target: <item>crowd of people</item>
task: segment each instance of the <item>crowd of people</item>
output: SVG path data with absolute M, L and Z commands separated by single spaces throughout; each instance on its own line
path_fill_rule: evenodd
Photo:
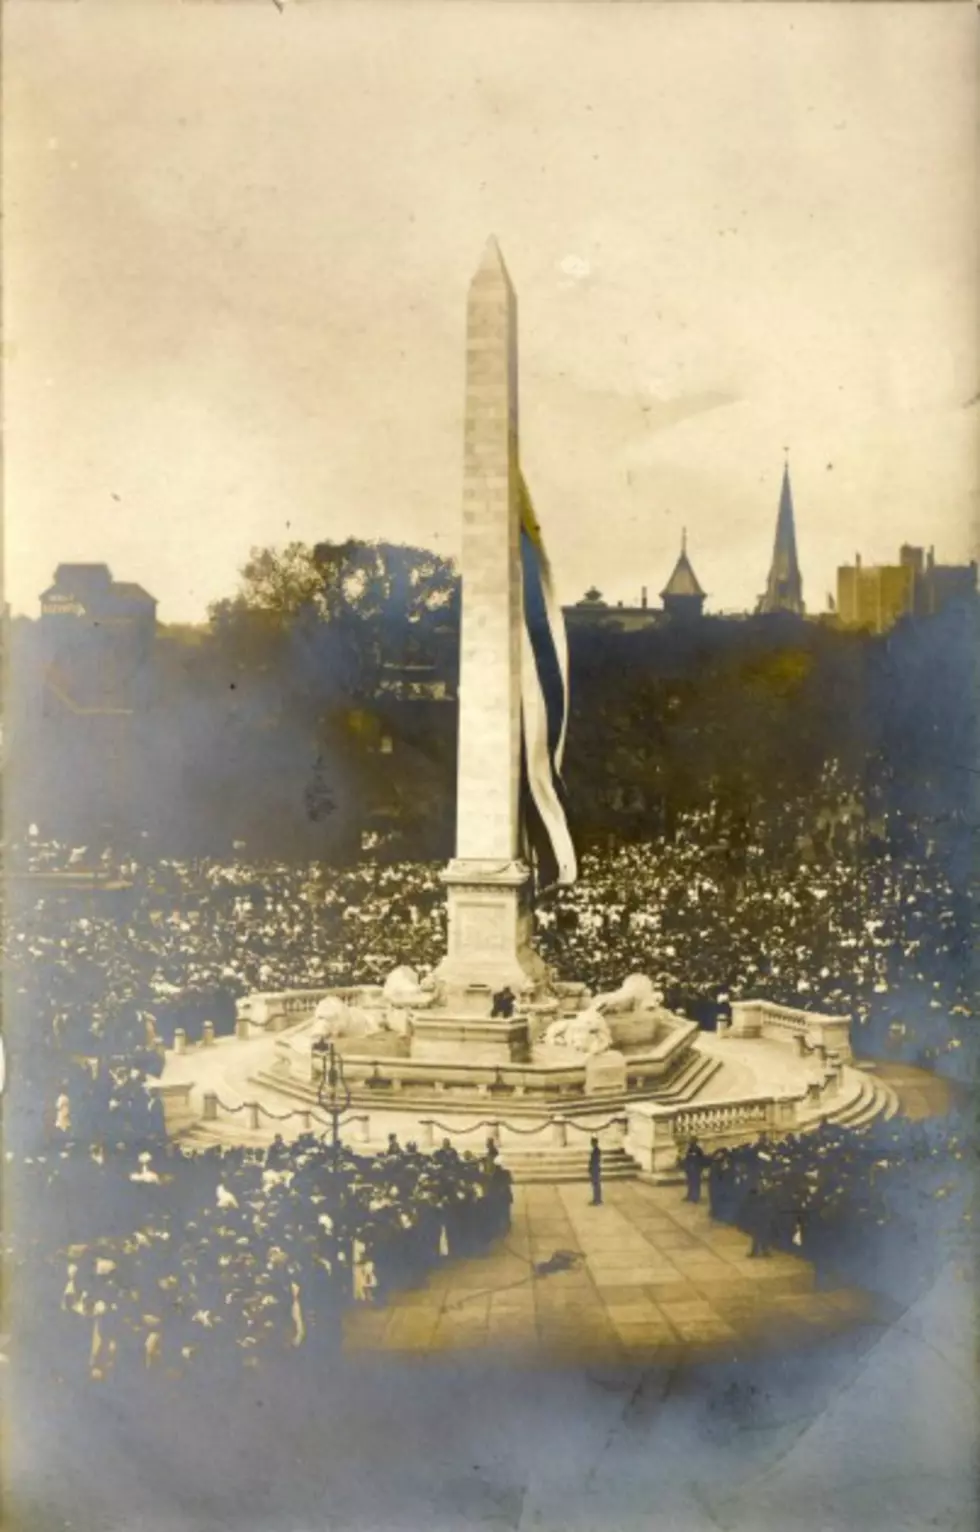
M 113 859 L 113 880 L 58 884 L 56 874 L 104 862 L 106 853 L 54 844 L 35 830 L 10 850 L 6 945 L 7 1153 L 18 1161 L 14 1186 L 43 1182 L 18 1227 L 34 1239 L 44 1262 L 70 1266 L 61 1313 L 86 1322 L 97 1374 L 124 1354 L 179 1369 L 212 1352 L 217 1334 L 244 1358 L 265 1344 L 295 1349 L 317 1327 L 312 1315 L 336 1311 L 320 1295 L 381 1300 L 392 1285 L 505 1228 L 508 1183 L 495 1164 L 406 1147 L 380 1159 L 358 1158 L 308 1138 L 291 1150 L 189 1157 L 166 1143 L 159 1106 L 149 1088 L 178 1026 L 193 1040 L 206 1022 L 230 1031 L 238 998 L 255 991 L 382 980 L 400 962 L 424 971 L 445 952 L 445 899 L 438 866 L 370 861 L 332 868 L 252 865 L 243 847 L 236 862 Z M 542 898 L 536 913 L 538 948 L 560 976 L 606 990 L 639 971 L 665 987 L 668 1003 L 708 1022 L 739 997 L 762 996 L 808 1009 L 852 1016 L 857 1053 L 897 1053 L 971 1081 L 976 1071 L 976 889 L 937 834 L 883 812 L 872 817 L 841 790 L 820 806 L 782 804 L 738 835 L 713 808 L 685 816 L 669 841 L 613 845 L 583 854 L 579 882 Z M 899 1181 L 884 1168 L 915 1159 L 871 1135 L 845 1149 L 830 1138 L 736 1152 L 710 1170 L 718 1216 L 745 1219 L 735 1208 L 773 1208 L 792 1185 L 795 1213 L 759 1223 L 817 1256 L 830 1231 L 885 1216 L 860 1199 Z M 36 1211 L 48 1205 L 62 1210 L 49 1227 Z
M 545 895 L 536 913 L 538 945 L 559 976 L 608 990 L 632 972 L 647 972 L 666 989 L 669 1001 L 708 1021 L 736 999 L 756 996 L 854 1019 L 858 1051 L 884 1052 L 886 1047 L 970 1079 L 976 1059 L 978 892 L 970 861 L 957 871 L 939 834 L 884 811 L 872 818 L 840 785 L 830 783 L 824 806 L 782 803 L 737 837 L 713 807 L 686 815 L 668 842 L 619 844 L 583 854 L 578 883 Z M 134 1040 L 152 1023 L 155 1036 L 168 1043 L 178 1025 L 193 1039 L 209 1019 L 218 1033 L 232 1028 L 235 1000 L 248 992 L 380 981 L 400 962 L 425 970 L 446 951 L 445 898 L 438 865 L 370 860 L 344 867 L 253 866 L 244 860 L 231 864 L 166 861 L 125 867 L 132 885 L 93 907 L 70 911 L 52 895 L 22 900 L 14 911 L 7 956 L 12 995 L 36 1013 L 39 981 L 46 991 L 40 1008 L 67 1035 L 92 1028 Z M 36 840 L 13 850 L 31 868 L 71 854 Z
M 202 1369 L 224 1375 L 302 1353 L 322 1362 L 339 1340 L 342 1310 L 354 1302 L 381 1304 L 397 1289 L 420 1284 L 440 1261 L 481 1253 L 510 1226 L 511 1182 L 491 1146 L 482 1158 L 459 1154 L 448 1142 L 431 1154 L 392 1138 L 384 1154 L 366 1156 L 311 1132 L 288 1144 L 277 1138 L 267 1149 L 211 1149 L 196 1153 L 166 1142 L 134 1154 L 76 1141 L 22 1161 L 17 1180 L 31 1237 L 41 1237 L 38 1214 L 57 1208 L 57 1247 L 44 1251 L 50 1326 L 59 1315 L 63 1355 L 88 1366 L 93 1381 L 123 1373 L 177 1378 Z M 63 1284 L 55 1306 L 54 1272 Z
M 776 1249 L 803 1254 L 829 1284 L 852 1282 L 902 1298 L 952 1254 L 969 1255 L 972 1235 L 971 1127 L 963 1117 L 956 1113 L 913 1123 L 901 1118 L 877 1121 L 860 1131 L 824 1123 L 815 1134 L 772 1141 L 764 1135 L 756 1142 L 704 1154 L 694 1142 L 683 1156 L 690 1197 L 697 1200 L 704 1180 L 712 1218 L 743 1228 L 749 1241 L 746 1254 L 762 1259 Z
M 777 845 L 787 829 L 777 821 L 733 857 L 730 846 L 718 841 L 710 812 L 689 815 L 668 847 L 631 845 L 584 858 L 583 877 L 546 911 L 542 948 L 568 974 L 600 988 L 634 970 L 650 973 L 663 985 L 672 1004 L 689 1007 L 702 1023 L 738 999 L 757 997 L 828 1014 L 852 1016 L 858 1052 L 898 1054 L 972 1080 L 976 1063 L 978 888 L 952 880 L 940 845 L 922 835 L 910 851 L 886 816 L 870 833 L 865 822 L 830 821 L 824 830 Z
M 817 813 L 802 805 L 782 804 L 738 840 L 711 809 L 686 816 L 669 842 L 619 845 L 583 854 L 578 883 L 545 896 L 536 913 L 538 947 L 560 977 L 614 989 L 629 973 L 646 972 L 665 990 L 668 1004 L 710 1026 L 736 999 L 760 996 L 806 1009 L 852 1016 L 857 1052 L 905 1057 L 969 1082 L 977 1067 L 977 890 L 969 874 L 954 876 L 942 842 L 902 820 L 870 820 L 842 790 Z M 441 958 L 446 940 L 445 899 L 438 866 L 370 861 L 332 868 L 166 861 L 143 865 L 131 858 L 116 868 L 122 888 L 84 893 L 31 884 L 30 876 L 86 861 L 86 849 L 53 845 L 35 834 L 10 852 L 10 864 L 29 875 L 10 892 L 5 960 L 10 1018 L 8 1037 L 35 1121 L 40 1100 L 48 1123 L 59 1116 L 86 1140 L 114 1115 L 136 1139 L 159 1130 L 159 1112 L 144 1088 L 179 1026 L 193 1042 L 209 1020 L 218 1034 L 232 1030 L 236 1001 L 250 992 L 380 981 L 400 962 L 423 971 Z

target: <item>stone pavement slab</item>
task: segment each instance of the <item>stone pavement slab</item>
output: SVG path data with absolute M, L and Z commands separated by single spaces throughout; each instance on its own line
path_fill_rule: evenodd
M 813 1268 L 799 1257 L 782 1253 L 750 1260 L 747 1235 L 711 1221 L 705 1205 L 686 1203 L 677 1187 L 615 1181 L 607 1186 L 603 1205 L 591 1206 L 589 1186 L 577 1183 L 515 1187 L 511 1230 L 482 1258 L 445 1262 L 420 1288 L 392 1295 L 384 1308 L 358 1307 L 345 1323 L 345 1349 L 415 1355 L 477 1350 L 498 1353 L 512 1363 L 558 1362 L 668 1365 L 790 1340 L 813 1345 L 829 1331 L 865 1321 L 874 1305 L 867 1295 L 850 1291 L 816 1293 Z M 559 1251 L 566 1252 L 569 1265 L 549 1271 L 544 1264 Z

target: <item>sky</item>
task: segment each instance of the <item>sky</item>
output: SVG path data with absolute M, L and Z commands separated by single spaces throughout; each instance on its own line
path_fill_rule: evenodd
M 4 479 L 6 596 L 15 612 L 33 613 L 58 561 L 102 561 L 158 596 L 162 621 L 195 621 L 233 588 L 251 546 L 363 535 L 458 551 L 461 510 L 465 290 L 490 232 L 498 237 L 520 300 L 521 456 L 565 601 L 595 584 L 613 601 L 665 584 L 686 526 L 690 557 L 714 611 L 749 608 L 766 583 L 784 456 L 788 447 L 806 600 L 823 610 L 839 562 L 893 560 L 902 541 L 935 545 L 937 559 L 960 562 L 976 552 L 978 521 L 978 56 L 972 5 L 614 4 L 533 0 L 265 0 L 8 0 L 4 7 Z

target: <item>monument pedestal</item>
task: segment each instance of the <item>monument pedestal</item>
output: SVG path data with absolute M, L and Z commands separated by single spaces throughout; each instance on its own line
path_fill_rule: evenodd
M 518 1001 L 532 999 L 548 986 L 548 971 L 532 945 L 533 925 L 529 894 L 529 870 L 523 862 L 457 858 L 450 863 L 442 875 L 447 888 L 448 954 L 436 971 L 436 978 L 444 987 L 447 1009 L 488 1013 L 492 994 L 508 986 Z
M 413 1062 L 429 1061 L 435 1064 L 455 1062 L 484 1065 L 526 1063 L 530 1055 L 527 1019 L 523 1016 L 504 1018 L 480 1017 L 437 1011 L 416 1014 L 411 1021 L 410 1056 Z
M 447 887 L 448 953 L 434 974 L 440 988 L 440 1001 L 433 1010 L 412 1015 L 411 1058 L 431 1061 L 456 1059 L 479 1063 L 523 1062 L 528 1058 L 530 1041 L 526 1006 L 542 999 L 549 989 L 549 971 L 533 949 L 528 867 L 518 860 L 456 858 L 442 874 Z M 492 1017 L 493 996 L 506 988 L 514 995 L 514 1016 Z

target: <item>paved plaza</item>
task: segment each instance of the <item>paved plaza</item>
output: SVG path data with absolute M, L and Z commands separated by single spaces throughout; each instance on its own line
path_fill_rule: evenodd
M 345 1324 L 347 1350 L 430 1354 L 479 1350 L 517 1363 L 648 1362 L 668 1364 L 720 1355 L 743 1356 L 764 1346 L 803 1343 L 871 1316 L 871 1298 L 857 1291 L 816 1291 L 812 1265 L 793 1255 L 775 1252 L 767 1258 L 748 1259 L 749 1239 L 743 1232 L 710 1220 L 706 1206 L 685 1203 L 681 1189 L 624 1181 L 607 1185 L 603 1206 L 591 1206 L 588 1184 L 516 1186 L 511 1230 L 489 1255 L 479 1259 L 449 1262 L 420 1289 L 398 1293 L 385 1307 L 354 1309 Z

